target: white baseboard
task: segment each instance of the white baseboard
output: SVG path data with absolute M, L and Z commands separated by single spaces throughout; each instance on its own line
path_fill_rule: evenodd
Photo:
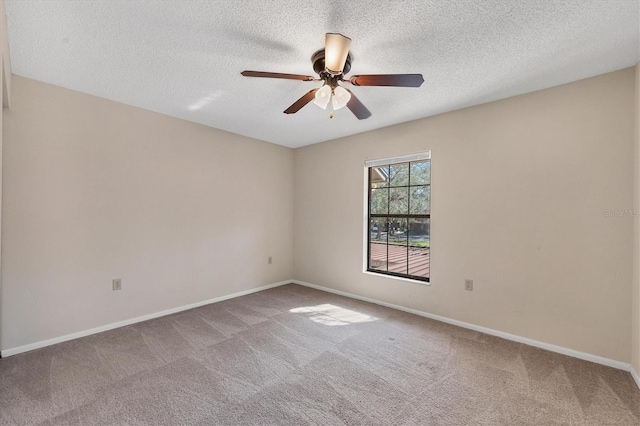
M 6 357 L 67 341 L 86 336 L 145 321 L 202 306 L 215 303 L 234 298 L 292 283 L 292 279 L 283 281 L 215 298 L 158 312 L 137 317 L 78 332 L 25 345 L 0 351 L 2 357 Z
M 630 372 L 638 388 L 640 388 L 640 377 L 633 367 L 634 366 L 630 366 Z
M 429 313 L 369 298 L 298 280 L 292 280 L 293 283 L 323 291 L 379 305 L 406 312 L 428 318 L 502 338 L 547 350 L 569 356 L 623 370 L 631 372 L 640 389 L 640 379 L 632 368 L 630 364 L 615 360 L 567 348 L 539 341 L 516 335 L 500 331 Z

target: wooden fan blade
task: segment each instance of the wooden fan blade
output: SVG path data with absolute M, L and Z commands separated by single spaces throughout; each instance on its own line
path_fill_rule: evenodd
M 380 75 L 357 75 L 350 78 L 349 81 L 356 86 L 384 86 L 407 87 L 420 87 L 424 80 L 423 76 L 420 74 L 382 74 Z
M 351 95 L 350 101 L 346 105 L 359 120 L 365 119 L 371 116 L 372 114 L 350 90 L 346 89 Z
M 278 73 L 268 72 L 252 71 L 246 70 L 241 73 L 243 76 L 252 77 L 273 78 L 288 79 L 306 81 L 314 81 L 315 77 L 295 74 Z
M 315 98 L 315 94 L 318 88 L 311 90 L 295 102 L 288 108 L 283 112 L 286 114 L 293 114 L 297 112 Z

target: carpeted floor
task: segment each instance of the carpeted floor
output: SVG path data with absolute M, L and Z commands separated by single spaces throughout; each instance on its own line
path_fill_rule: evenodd
M 483 425 L 640 425 L 640 392 L 628 373 L 390 309 L 295 285 L 287 285 L 0 360 L 0 424 L 159 425 Z

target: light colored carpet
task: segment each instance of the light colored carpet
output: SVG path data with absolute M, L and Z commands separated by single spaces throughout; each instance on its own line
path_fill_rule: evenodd
M 0 360 L 0 423 L 4 425 L 22 424 L 137 425 L 344 425 L 640 425 L 640 393 L 628 373 L 390 309 L 295 285 L 289 285 L 83 338 Z

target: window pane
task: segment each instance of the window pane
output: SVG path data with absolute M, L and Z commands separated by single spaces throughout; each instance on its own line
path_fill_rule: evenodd
M 394 164 L 390 165 L 389 172 L 390 186 L 405 186 L 409 184 L 409 163 L 402 163 L 398 164 Z
M 372 219 L 370 222 L 370 234 L 369 257 L 369 269 L 374 269 L 383 271 L 387 271 L 387 228 L 385 219 Z
M 383 271 L 387 271 L 387 245 L 383 243 L 376 243 L 372 242 L 370 245 L 370 250 L 369 269 Z
M 409 219 L 409 245 L 417 247 L 430 247 L 430 219 L 427 218 L 423 219 Z
M 407 234 L 408 236 L 407 221 L 405 218 L 390 218 L 389 224 L 388 243 L 388 271 L 403 274 L 407 274 Z
M 422 185 L 430 183 L 430 161 L 426 161 L 422 162 L 415 162 L 411 163 L 410 170 L 411 171 L 410 182 L 411 185 Z
M 429 278 L 430 266 L 430 219 L 411 219 L 409 222 L 409 246 L 408 257 L 409 269 L 408 273 L 414 276 L 425 277 Z
M 387 187 L 389 182 L 389 166 L 374 167 L 370 168 L 370 186 L 373 188 Z
M 389 218 L 388 229 L 388 240 L 389 244 L 395 244 L 406 245 L 407 243 L 408 227 L 406 218 L 394 217 L 396 218 Z
M 400 188 L 389 188 L 389 214 L 400 214 L 404 215 L 408 214 L 408 192 L 409 192 L 407 187 Z
M 370 221 L 370 242 L 381 243 L 387 244 L 387 226 L 385 218 L 371 218 Z
M 430 214 L 430 185 L 424 185 L 422 186 L 414 186 L 410 187 L 410 214 Z
M 388 214 L 388 188 L 379 188 L 377 189 L 371 189 L 371 201 L 370 210 L 371 214 Z

